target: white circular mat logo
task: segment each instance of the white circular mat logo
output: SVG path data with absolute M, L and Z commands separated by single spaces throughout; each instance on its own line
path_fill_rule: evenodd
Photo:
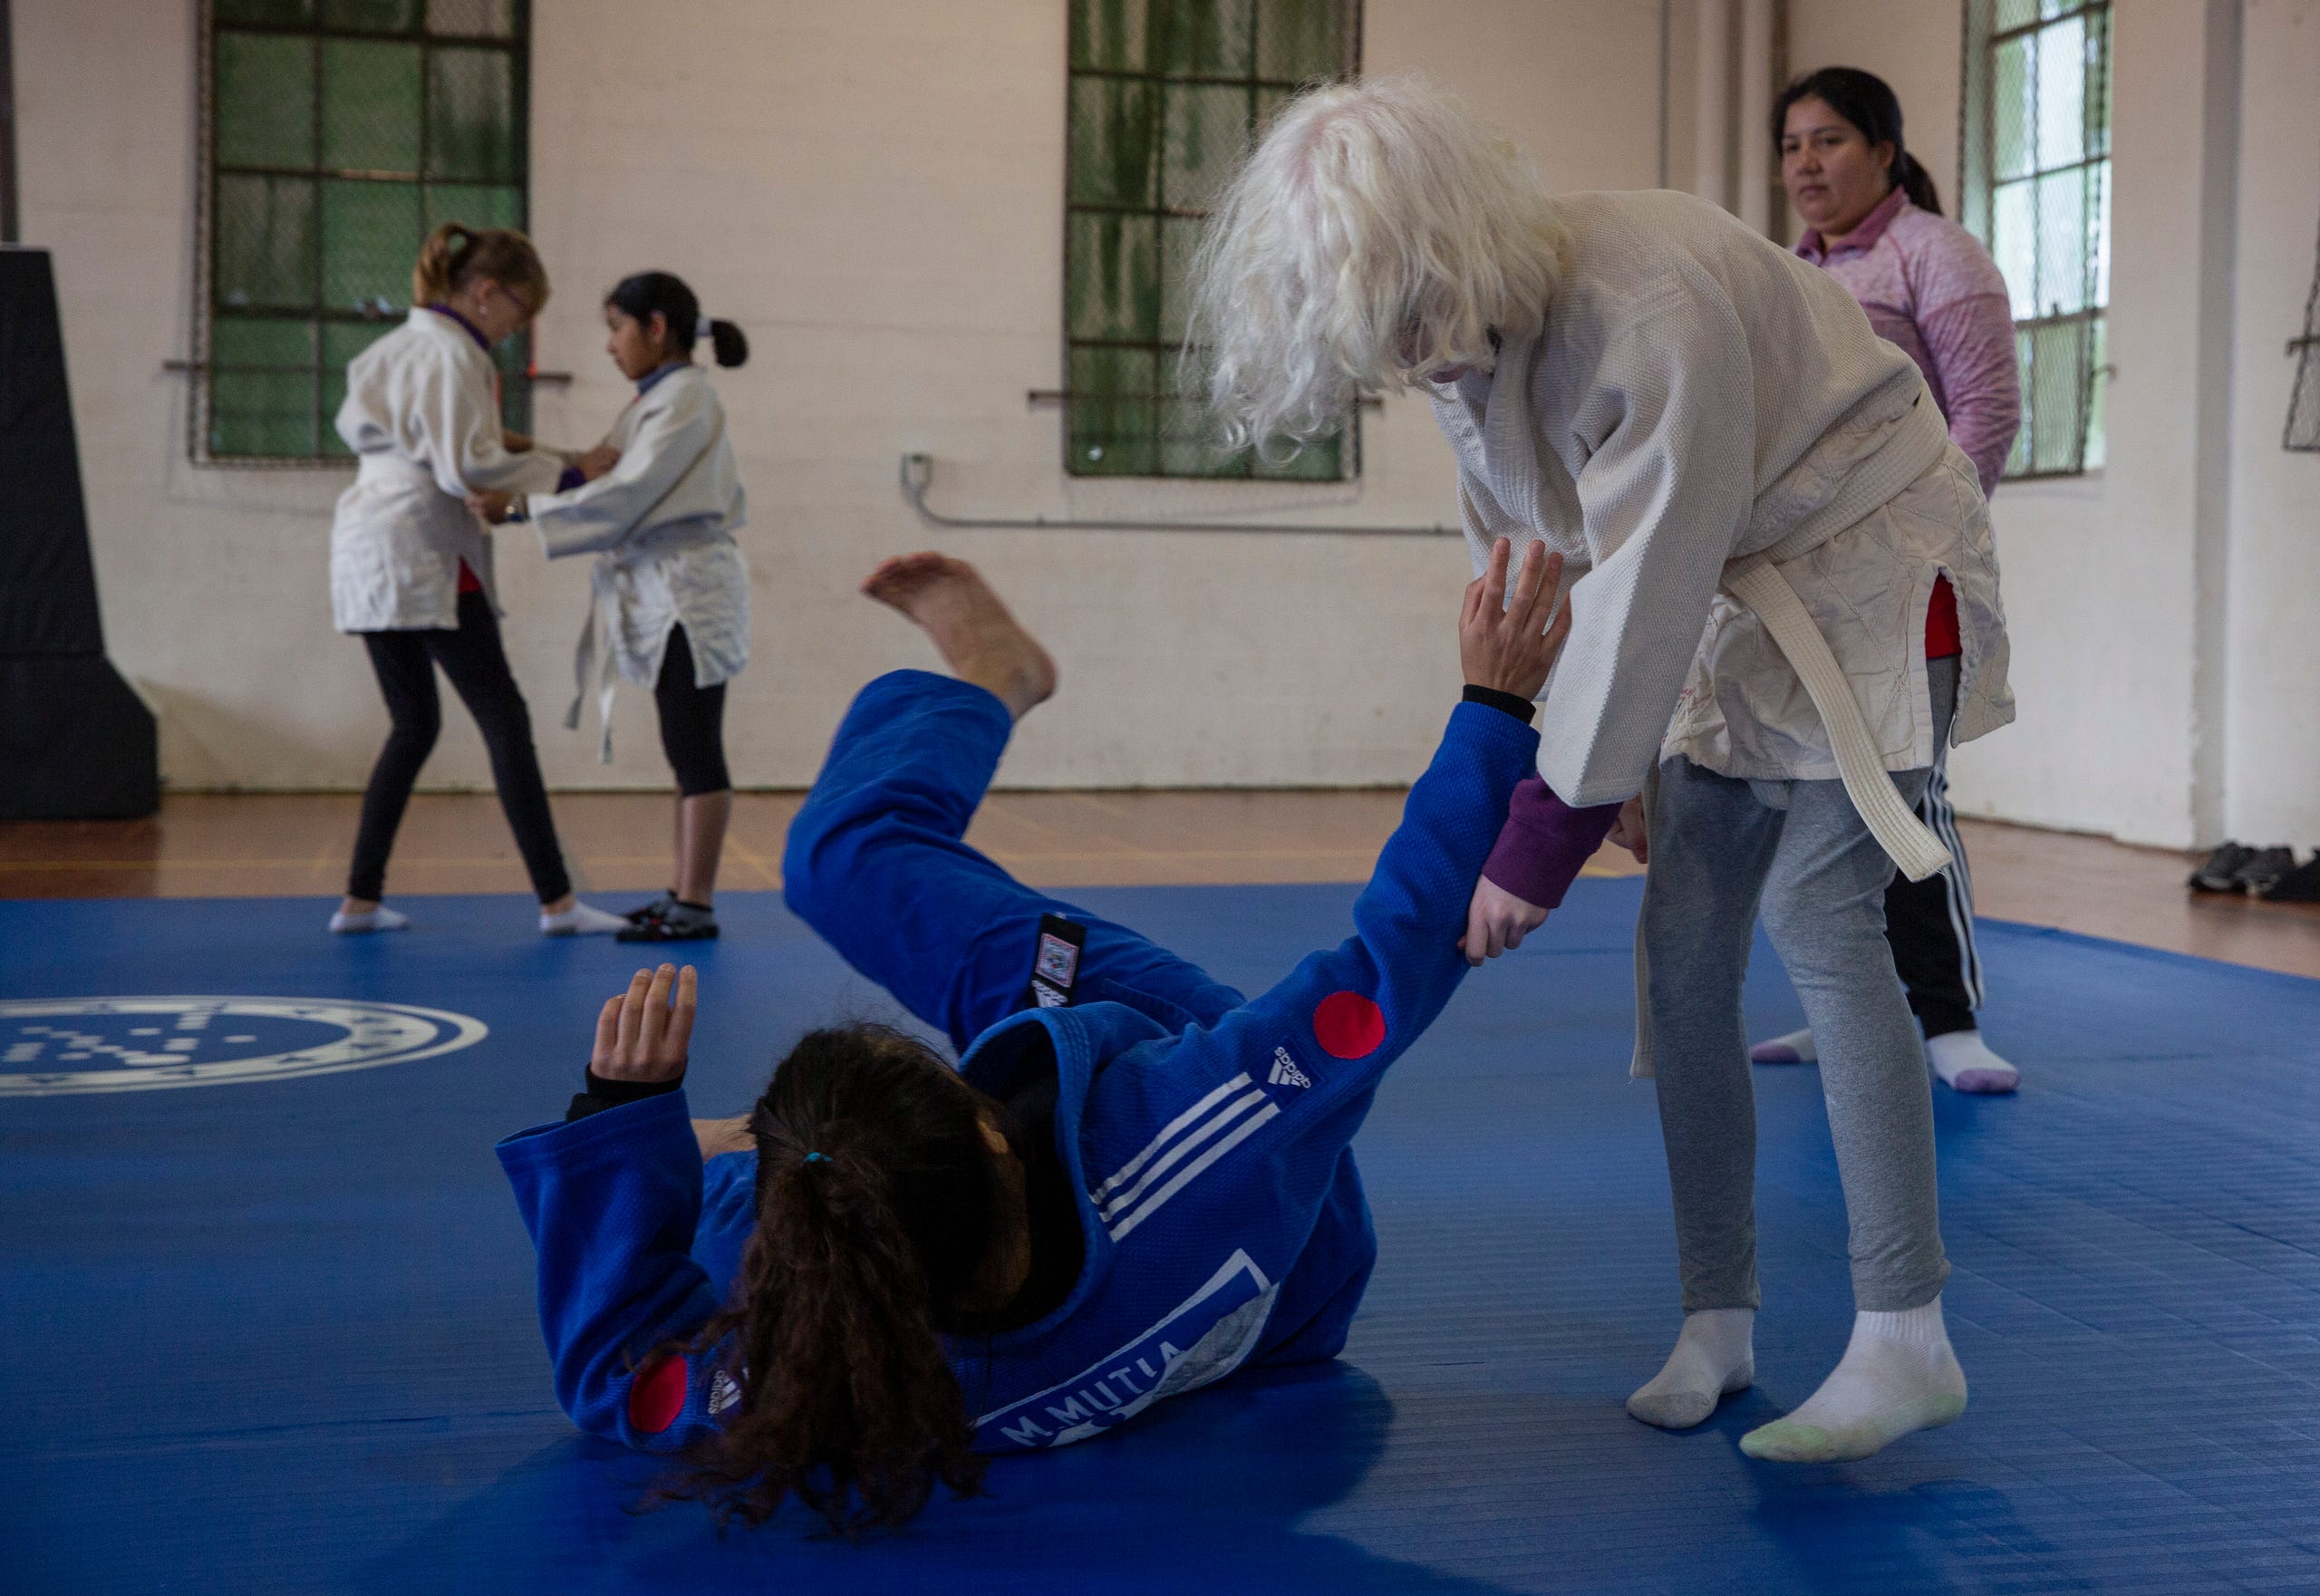
M 488 1033 L 484 1022 L 460 1014 L 401 1004 L 329 1000 L 208 996 L 85 998 L 0 1001 L 0 1097 L 121 1091 L 259 1081 L 360 1069 L 429 1058 L 471 1046 Z

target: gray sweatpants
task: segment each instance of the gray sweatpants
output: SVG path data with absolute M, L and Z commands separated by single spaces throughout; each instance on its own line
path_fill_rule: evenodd
M 1894 1311 L 1920 1306 L 1938 1293 L 1948 1272 L 1938 1230 L 1932 1108 L 1921 1042 L 1884 933 L 1884 895 L 1895 869 L 1837 780 L 1751 781 L 1722 777 L 1679 757 L 1662 765 L 1648 827 L 1650 857 L 1643 912 L 1655 1078 L 1673 1197 L 1685 1311 L 1759 1305 L 1753 1195 L 1756 1126 L 1741 991 L 1758 913 L 1800 998 L 1813 1036 L 1849 1221 L 1851 1269 L 1857 1309 Z M 1954 709 L 1958 661 L 1930 663 L 1933 722 L 1945 732 Z M 1903 798 L 1914 806 L 1928 776 L 1924 769 L 1892 775 Z

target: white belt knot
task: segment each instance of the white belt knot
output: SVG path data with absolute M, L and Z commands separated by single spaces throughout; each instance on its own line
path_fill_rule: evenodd
M 1735 561 L 1726 566 L 1724 588 L 1754 613 L 1799 677 L 1825 728 L 1846 793 L 1872 836 L 1908 879 L 1920 882 L 1950 866 L 1953 856 L 1903 798 L 1885 769 L 1882 755 L 1845 672 L 1792 586 L 1767 553 Z M 1648 962 L 1643 923 L 1639 916 L 1636 936 L 1637 1038 L 1630 1074 L 1641 1079 L 1652 1076 Z M 1656 766 L 1645 783 L 1646 814 L 1654 807 L 1658 777 Z

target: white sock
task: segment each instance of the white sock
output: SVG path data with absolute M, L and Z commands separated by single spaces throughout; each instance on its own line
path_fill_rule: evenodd
M 1751 1061 L 1759 1064 L 1782 1064 L 1813 1063 L 1817 1061 L 1817 1054 L 1812 1031 L 1809 1028 L 1755 1043 L 1750 1050 Z
M 630 925 L 624 918 L 595 908 L 576 900 L 571 908 L 559 914 L 542 913 L 538 919 L 542 935 L 559 936 L 615 933 Z
M 334 912 L 327 928 L 334 934 L 353 934 L 407 929 L 411 923 L 409 917 L 382 905 L 363 913 Z
M 1967 1406 L 1967 1385 L 1946 1333 L 1938 1295 L 1930 1303 L 1905 1311 L 1859 1311 L 1848 1348 L 1838 1367 L 1805 1403 L 1787 1416 L 1745 1435 L 1739 1445 L 1749 1456 L 1781 1462 L 1838 1462 L 1867 1457 L 1909 1432 L 1948 1425 Z
M 2018 1069 L 1989 1049 L 1977 1030 L 1947 1032 L 1926 1042 L 1926 1052 L 1938 1078 L 1957 1091 L 1972 1094 L 2005 1094 L 2017 1089 L 2020 1078 Z
M 1625 1407 L 1632 1417 L 1664 1429 L 1687 1429 L 1706 1421 L 1723 1397 L 1746 1388 L 1753 1381 L 1753 1309 L 1735 1308 L 1699 1311 L 1687 1314 L 1677 1342 L 1659 1374 L 1630 1396 Z

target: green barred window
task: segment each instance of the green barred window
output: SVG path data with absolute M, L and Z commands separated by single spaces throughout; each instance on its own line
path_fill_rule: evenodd
M 1964 222 L 1988 246 L 2010 288 L 2023 385 L 2023 424 L 2004 474 L 2009 479 L 2071 475 L 2100 468 L 2104 457 L 2105 333 L 2110 270 L 2110 161 L 2111 6 L 2105 0 L 1967 0 L 1962 162 Z
M 1358 0 L 1072 0 L 1070 12 L 1064 320 L 1067 353 L 1066 469 L 1074 475 L 1339 479 L 1353 474 L 1357 458 L 1355 423 L 1281 466 L 1215 448 L 1197 406 L 1182 396 L 1178 364 L 1185 334 L 1186 268 L 1212 198 L 1254 133 L 1303 84 L 1352 75 L 1358 62 Z
M 439 222 L 522 227 L 526 219 L 527 42 L 527 0 L 211 0 L 207 15 L 204 121 L 208 191 L 193 426 L 197 459 L 303 462 L 347 454 L 332 424 L 343 393 L 345 363 L 404 316 L 412 266 L 422 238 Z M 507 425 L 529 430 L 528 339 L 513 338 L 497 351 Z

